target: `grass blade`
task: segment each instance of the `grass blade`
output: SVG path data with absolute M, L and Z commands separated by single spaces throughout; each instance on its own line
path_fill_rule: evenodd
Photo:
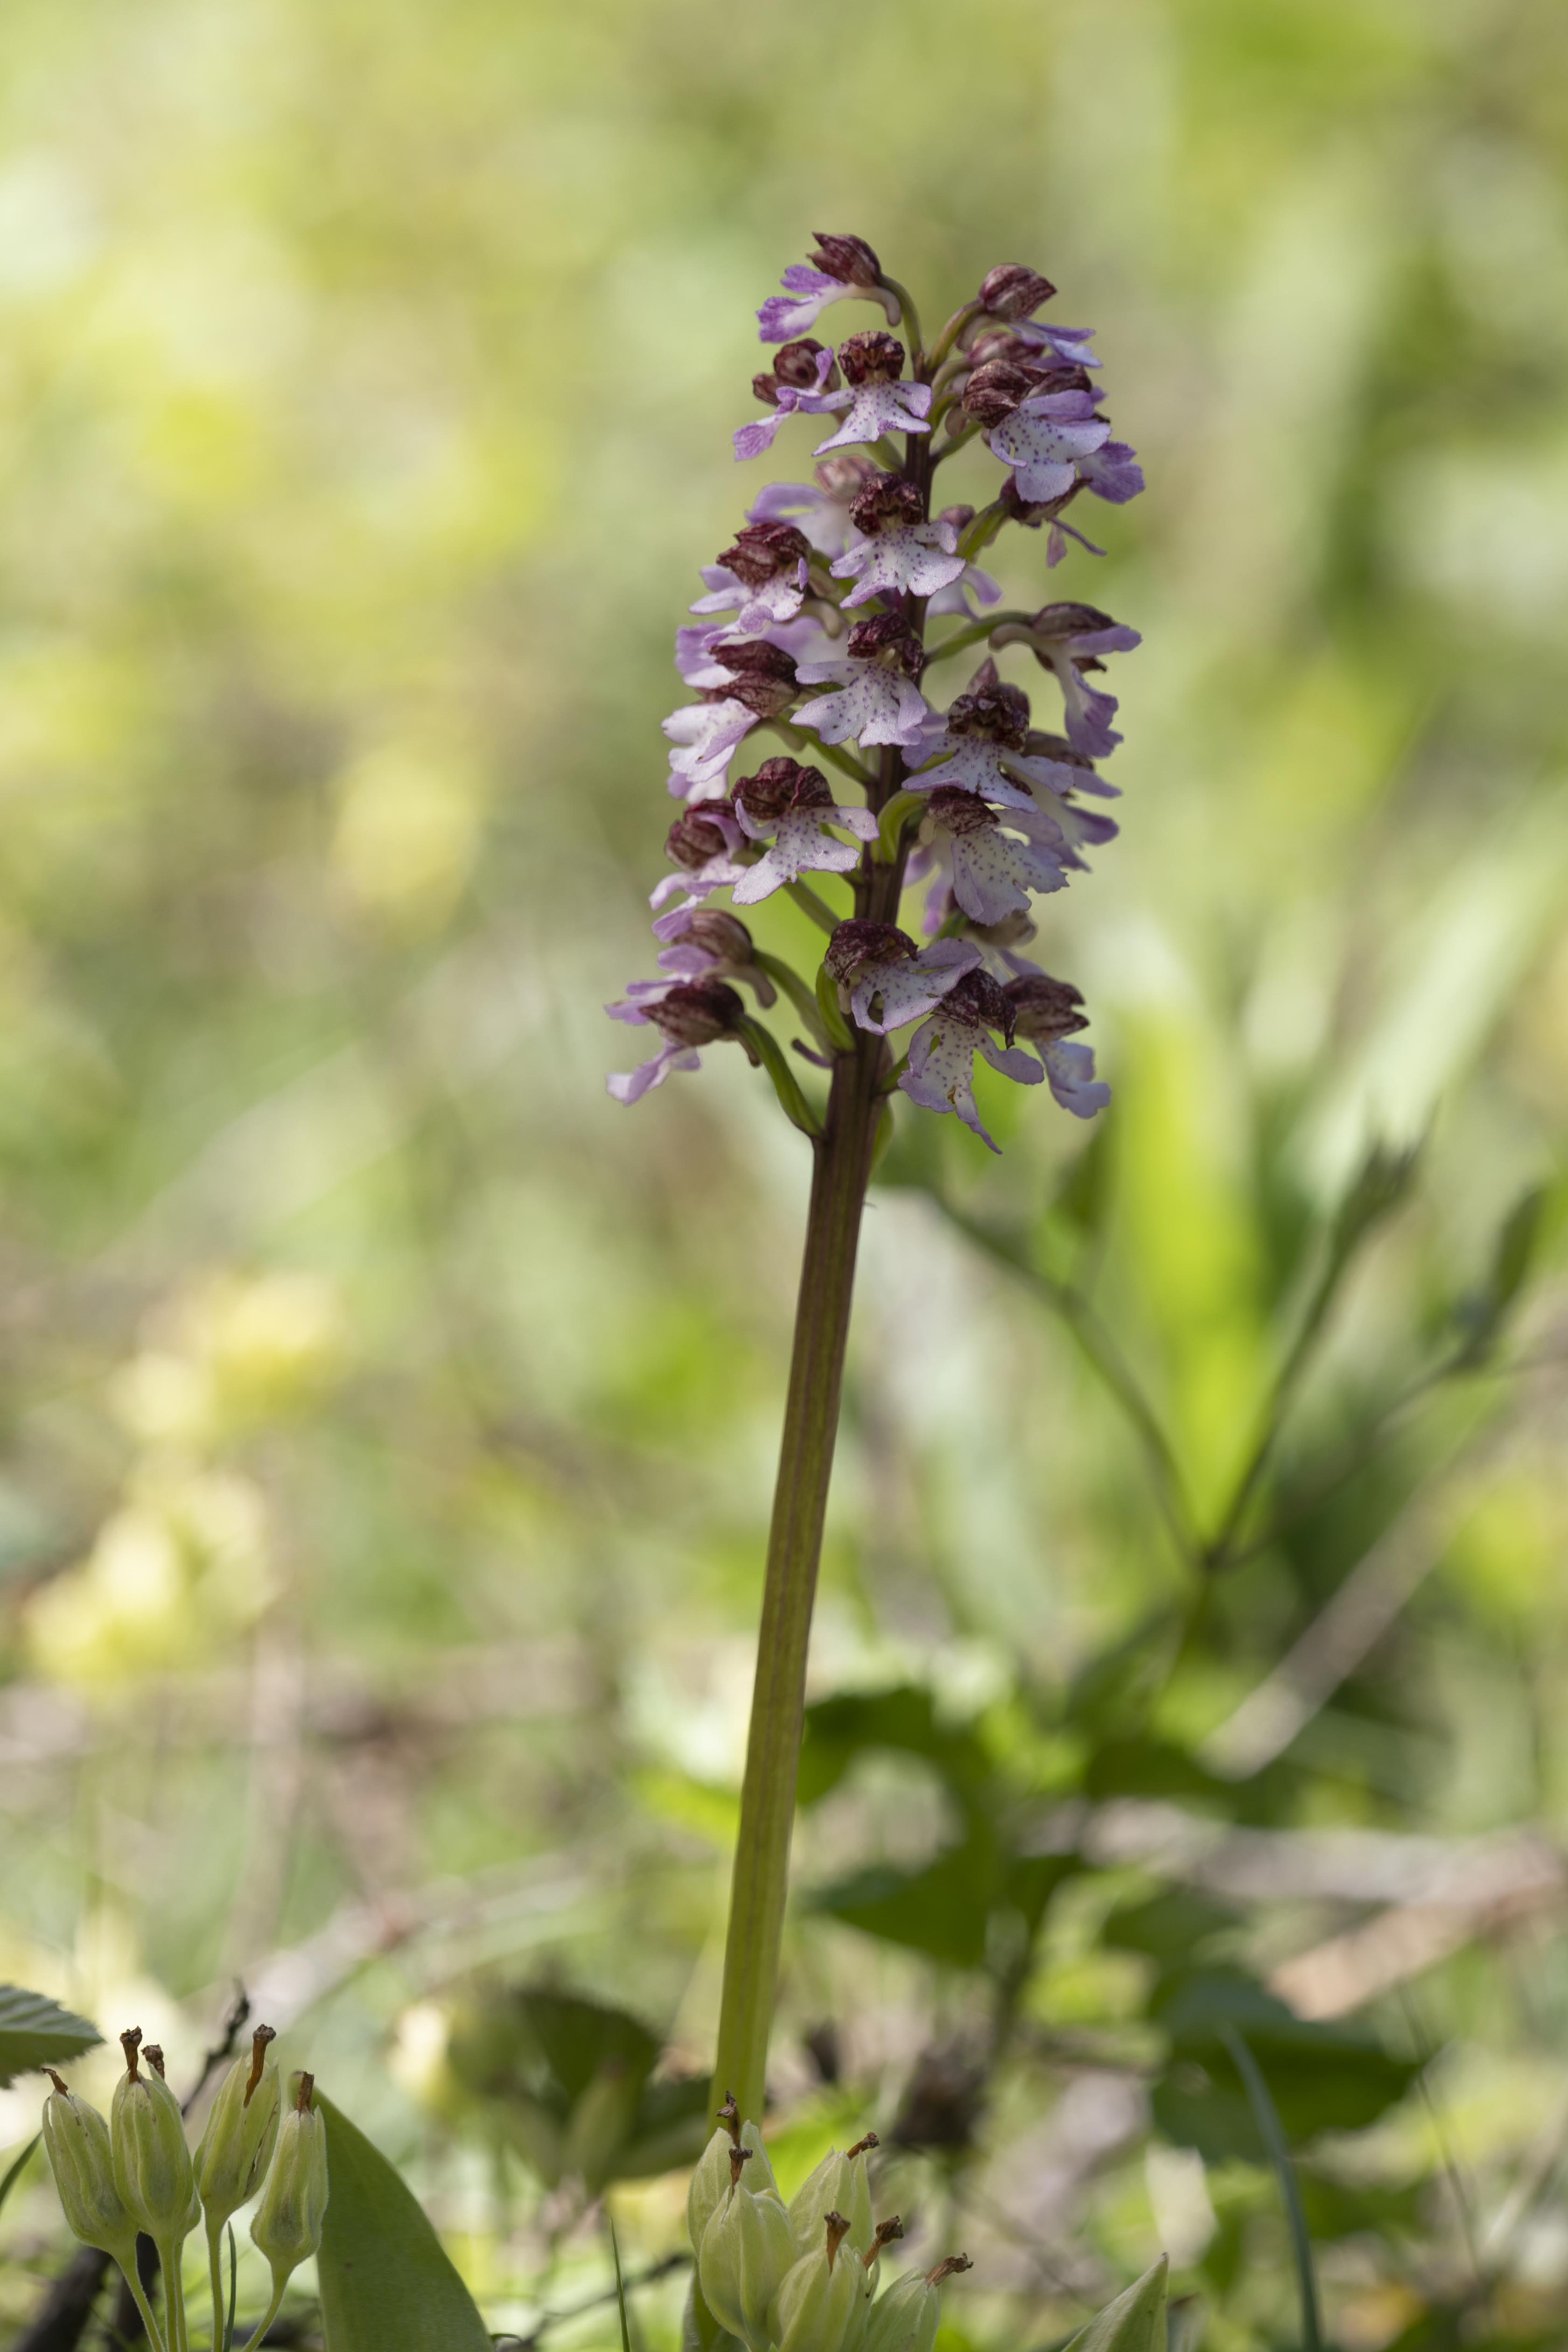
M 12 2189 L 20 2178 L 40 2144 L 42 2134 L 38 2134 L 24 2147 L 9 2167 L 0 2183 L 0 2210 L 4 2206 Z
M 1288 2142 L 1266 2080 L 1252 2052 L 1234 2024 L 1225 2023 L 1220 2035 L 1242 2078 L 1256 2125 L 1277 2177 L 1291 2237 L 1301 2308 L 1302 2352 L 1324 2352 L 1310 2240 Z
M 237 2258 L 234 2231 L 231 2222 L 227 2225 L 227 2234 L 229 2256 L 229 2277 L 228 2304 L 223 2340 L 222 2352 L 232 2352 L 237 2310 Z
M 619 2317 L 622 2352 L 632 2352 L 632 2348 L 625 2287 L 616 2232 L 613 2220 L 605 2213 L 615 2272 L 616 2300 Z

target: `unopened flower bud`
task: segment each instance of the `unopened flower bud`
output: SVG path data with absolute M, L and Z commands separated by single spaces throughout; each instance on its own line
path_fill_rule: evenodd
M 785 649 L 764 640 L 753 640 L 722 646 L 723 667 L 732 674 L 727 684 L 703 690 L 702 698 L 709 700 L 738 699 L 759 719 L 775 717 L 787 708 L 797 691 L 795 661 Z
M 1035 310 L 1055 295 L 1057 288 L 1040 274 L 1022 265 L 999 265 L 987 273 L 979 291 L 979 299 L 991 315 L 1013 321 L 1031 318 Z
M 993 664 L 984 665 L 991 677 L 956 698 L 944 718 L 948 733 L 994 741 L 1010 751 L 1023 751 L 1027 738 L 1030 711 L 1029 698 L 1019 688 L 997 680 Z
M 988 430 L 1005 423 L 1024 401 L 1039 389 L 1038 371 L 1007 360 L 993 360 L 974 369 L 965 383 L 962 403 L 964 415 Z
M 276 2291 L 294 2269 L 319 2250 L 329 2191 L 324 2117 L 312 2106 L 314 2078 L 306 2072 L 299 2076 L 295 2105 L 282 2119 L 272 2160 L 259 2204 L 250 2224 L 250 2237 L 270 2265 Z
M 196 2182 L 209 2233 L 215 2233 L 259 2190 L 277 2140 L 280 2109 L 280 2090 L 277 2066 L 268 2051 L 276 2034 L 263 2024 L 255 2030 L 250 2056 L 237 2059 L 226 2076 L 213 2103 L 195 2158 Z
M 773 824 L 786 814 L 797 810 L 834 806 L 834 796 L 821 770 L 813 765 L 803 765 L 785 755 L 763 761 L 754 775 L 737 780 L 732 796 L 737 808 L 758 825 Z
M 672 987 L 662 999 L 647 1001 L 643 1009 L 648 1021 L 668 1039 L 683 1046 L 699 1047 L 734 1035 L 746 1018 L 743 1002 L 728 983 L 710 979 Z
M 850 2243 L 858 2255 L 868 2252 L 873 2240 L 873 2221 L 867 2155 L 879 2144 L 874 2132 L 858 2141 L 847 2153 L 831 2149 L 800 2188 L 790 2206 L 790 2219 L 800 2246 L 811 2248 L 818 2242 L 826 2218 L 835 2212 L 846 2216 Z
M 879 614 L 854 625 L 846 642 L 846 650 L 852 658 L 878 661 L 902 673 L 913 682 L 918 681 L 924 661 L 924 652 L 906 615 L 900 611 Z
M 830 976 L 841 988 L 847 987 L 868 962 L 885 962 L 894 959 L 912 959 L 919 953 L 915 941 L 897 926 L 853 917 L 837 925 L 826 950 L 824 961 Z
M 54 2086 L 42 2110 L 42 2138 L 68 2227 L 82 2242 L 110 2253 L 127 2267 L 133 2263 L 137 2227 L 116 2184 L 108 2124 L 96 2109 L 71 2091 L 52 2068 L 45 2068 Z
M 851 235 L 834 235 L 814 232 L 816 248 L 812 263 L 821 273 L 843 283 L 869 287 L 879 284 L 880 277 L 880 263 L 875 252 L 865 240 Z
M 751 524 L 740 530 L 733 544 L 721 551 L 717 560 L 747 587 L 757 589 L 784 572 L 794 572 L 801 560 L 810 561 L 813 550 L 800 529 L 786 522 L 774 521 Z M 721 657 L 728 660 L 734 649 L 725 647 Z
M 847 383 L 853 387 L 898 382 L 901 378 L 906 354 L 901 341 L 883 329 L 863 331 L 846 339 L 838 347 L 838 362 Z
M 850 519 L 858 530 L 869 535 L 884 530 L 910 526 L 921 522 L 923 510 L 922 496 L 917 485 L 903 476 L 879 472 L 856 494 L 849 505 Z
M 1018 1036 L 1031 1041 L 1050 1042 L 1067 1036 L 1089 1025 L 1082 1010 L 1082 992 L 1074 985 L 1043 973 L 1016 977 L 1005 984 L 1005 992 L 1014 1009 L 1015 1027 Z
M 910 2273 L 894 2282 L 884 2295 L 873 2305 L 868 2317 L 863 2352 L 932 2352 L 940 2319 L 942 2284 L 946 2277 L 973 2267 L 965 2254 L 947 2258 L 928 2273 Z
M 863 2321 L 861 2266 L 849 2251 L 840 2257 L 840 2248 L 851 2227 L 845 2216 L 832 2210 L 822 2217 L 822 2238 L 786 2272 L 768 2316 L 769 2329 L 781 2352 L 854 2352 L 853 2341 Z
M 182 2242 L 194 2225 L 198 2212 L 193 2168 L 179 2103 L 157 2070 L 144 2074 L 138 2069 L 142 2034 L 138 2028 L 121 2035 L 128 2066 L 112 2096 L 110 2118 L 110 2143 L 116 2188 L 136 2223 L 162 2249 Z
M 753 2192 L 742 2179 L 742 2168 L 755 2159 L 752 2149 L 734 2145 L 729 2149 L 731 2189 L 706 2225 L 699 2252 L 699 2275 L 704 2301 L 724 2327 L 747 2344 L 751 2352 L 768 2352 L 768 2314 L 787 2273 L 796 2259 L 797 2247 L 784 2204 L 768 2187 Z

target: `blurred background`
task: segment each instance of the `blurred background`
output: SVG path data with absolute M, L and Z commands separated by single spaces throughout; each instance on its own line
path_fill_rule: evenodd
M 834 1508 L 777 2055 L 781 2171 L 881 2133 L 879 2206 L 897 2202 L 926 2262 L 962 2243 L 979 2266 L 948 2305 L 949 2352 L 1058 2341 L 1164 2246 L 1215 2352 L 1300 2341 L 1285 2220 L 1223 2038 L 1244 2021 L 1300 2160 L 1331 2329 L 1346 2351 L 1558 2342 L 1568 2321 L 1568 19 L 1554 0 L 14 0 L 0 35 L 0 1976 L 57 1994 L 110 2032 L 137 2021 L 191 2079 L 237 1977 L 342 2105 L 408 2168 L 488 2319 L 532 2341 L 607 2342 L 614 2310 L 556 2317 L 602 2287 L 606 2182 L 644 2342 L 674 2341 L 682 2183 L 668 2168 L 702 2130 L 729 1849 L 805 1185 L 806 1150 L 738 1054 L 626 1113 L 603 1091 L 630 1042 L 599 1009 L 647 971 L 669 806 L 659 725 L 695 569 L 728 542 L 744 501 L 807 467 L 810 436 L 786 425 L 771 467 L 733 465 L 730 429 L 752 414 L 753 312 L 811 230 L 855 231 L 917 292 L 929 321 L 999 261 L 1024 261 L 1060 289 L 1052 316 L 1098 328 L 1117 430 L 1151 483 L 1048 575 L 1038 534 L 995 551 L 1009 604 L 1092 600 L 1145 635 L 1112 680 L 1123 836 L 1046 909 L 1042 951 L 1085 989 L 1114 1106 L 1093 1131 L 998 1084 L 994 1162 L 955 1120 L 897 1146 L 868 1216 Z M 35 2166 L 0 2215 L 0 2340 L 18 2336 L 68 2251 Z M 35 2129 L 36 2083 L 0 2091 L 0 2147 Z M 591 2130 L 586 2092 L 629 2082 L 642 2096 Z M 804 955 L 793 909 L 763 910 L 764 944 Z

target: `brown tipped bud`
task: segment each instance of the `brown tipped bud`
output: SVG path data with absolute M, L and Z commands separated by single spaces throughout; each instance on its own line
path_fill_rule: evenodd
M 713 858 L 726 853 L 731 842 L 724 828 L 703 812 L 703 803 L 697 803 L 671 824 L 666 839 L 666 855 L 672 863 L 688 871 L 695 871 Z M 728 815 L 728 803 L 715 803 L 714 806 L 722 806 Z
M 670 1043 L 696 1047 L 737 1035 L 745 1018 L 744 1005 L 735 991 L 725 982 L 710 979 L 673 987 L 661 1000 L 647 1002 L 642 1008 L 648 1019 Z
M 830 977 L 840 986 L 847 986 L 867 963 L 914 958 L 918 952 L 915 941 L 895 925 L 857 918 L 839 923 L 828 942 L 824 960 Z M 854 2157 L 879 2144 L 876 2134 L 870 2134 L 847 2152 Z
M 842 283 L 871 288 L 880 281 L 880 263 L 874 250 L 865 240 L 852 235 L 839 235 L 813 232 L 816 249 L 811 259 L 819 272 Z
M 739 2145 L 741 2122 L 739 2107 L 734 2095 L 732 2091 L 727 2093 L 725 2101 L 717 2112 L 718 2119 L 729 2133 L 733 2143 Z
M 842 451 L 832 454 L 815 468 L 815 478 L 818 487 L 830 498 L 841 503 L 847 503 L 858 488 L 875 478 L 880 470 L 870 457 L 856 451 Z
M 753 962 L 755 950 L 752 935 L 744 923 L 725 909 L 700 907 L 691 910 L 682 937 L 731 966 L 749 966 Z
M 932 2286 L 938 2286 L 950 2276 L 962 2273 L 973 2268 L 973 2264 L 966 2254 L 962 2252 L 957 2255 L 947 2257 L 926 2274 L 926 2283 Z
M 1111 615 L 1089 604 L 1074 602 L 1058 602 L 1043 606 L 1032 616 L 1029 625 L 1032 635 L 1048 639 L 1061 639 L 1117 626 Z
M 919 488 L 901 475 L 882 472 L 863 487 L 850 502 L 850 518 L 858 529 L 868 535 L 888 529 L 908 526 L 921 521 L 923 503 Z
M 1017 1034 L 1031 1041 L 1052 1042 L 1089 1026 L 1087 1017 L 1080 1010 L 1083 1001 L 1081 992 L 1070 983 L 1042 974 L 1019 976 L 1007 982 L 1004 991 L 1014 1009 L 1015 1025 Z
M 816 384 L 818 362 L 826 346 L 814 338 L 803 338 L 784 344 L 777 351 L 773 362 L 773 373 L 779 383 L 798 389 L 809 389 Z M 826 381 L 829 386 L 833 383 L 837 372 L 836 367 L 829 370 Z
M 257 2026 L 252 2037 L 252 2055 L 250 2067 L 244 2093 L 243 2105 L 248 2107 L 253 2095 L 262 2079 L 268 2048 L 277 2037 L 275 2030 L 265 2024 Z
M 46 2064 L 41 2069 L 49 2078 L 56 2093 L 69 2097 L 68 2087 L 65 2081 L 52 2066 Z
M 1049 280 L 1024 265 L 999 265 L 988 272 L 980 288 L 979 299 L 989 314 L 1009 320 L 1026 320 L 1058 291 Z
M 119 2036 L 124 2054 L 129 2079 L 133 2082 L 138 2079 L 138 2058 L 142 2038 L 142 2030 L 139 2027 L 122 2032 Z
M 862 2257 L 864 2266 L 868 2269 L 876 2263 L 885 2246 L 904 2237 L 904 2228 L 900 2216 L 895 2215 L 877 2224 L 871 2246 Z
M 946 715 L 946 726 L 950 733 L 990 740 L 1014 751 L 1022 751 L 1027 737 L 1030 709 L 1027 696 L 1016 685 L 990 682 L 957 697 Z
M 847 383 L 857 388 L 864 385 L 897 382 L 901 378 L 906 355 L 902 343 L 886 330 L 868 330 L 849 337 L 838 348 L 837 358 Z
M 879 2135 L 874 2131 L 869 2131 L 846 2151 L 847 2158 L 852 2159 L 878 2147 L 880 2144 Z
M 841 2243 L 849 2231 L 851 2224 L 847 2219 L 836 2211 L 829 2211 L 823 2217 L 825 2225 L 826 2258 L 829 2270 L 833 2268 Z
M 1038 387 L 1037 372 L 1005 360 L 996 360 L 976 368 L 966 383 L 961 404 L 966 415 L 988 430 L 1005 422 Z
M 159 2044 L 145 2044 L 142 2053 L 153 2069 L 160 2080 L 166 2080 L 164 2053 Z
M 729 2150 L 731 2186 L 740 2184 L 745 2164 L 752 2159 L 754 2151 L 735 2144 Z
M 924 660 L 923 649 L 902 612 L 883 613 L 854 625 L 847 640 L 847 650 L 851 658 L 875 660 L 900 671 L 912 681 L 918 681 Z
M 944 1009 L 957 1013 L 989 1028 L 1002 1032 L 1008 1045 L 1013 1042 L 1016 1010 L 1000 983 L 982 967 L 966 972 L 944 999 Z
M 773 521 L 747 526 L 739 532 L 733 544 L 721 552 L 717 560 L 747 587 L 758 588 L 785 571 L 793 571 L 802 559 L 809 561 L 813 550 L 802 531 L 787 522 Z M 720 657 L 727 662 L 733 648 L 722 648 Z
M 729 683 L 705 691 L 704 700 L 737 699 L 760 718 L 775 717 L 786 708 L 796 691 L 795 660 L 784 649 L 763 639 L 721 647 L 721 657 L 726 669 L 732 673 Z
M 792 810 L 833 807 L 835 799 L 821 771 L 814 766 L 804 766 L 785 755 L 764 761 L 753 776 L 740 778 L 734 788 L 734 802 L 756 824 L 772 824 Z

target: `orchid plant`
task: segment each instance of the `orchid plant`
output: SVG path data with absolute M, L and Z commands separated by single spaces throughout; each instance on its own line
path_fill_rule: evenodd
M 793 266 L 757 316 L 774 363 L 752 381 L 765 416 L 735 431 L 737 459 L 759 457 L 795 418 L 826 426 L 811 480 L 773 482 L 754 499 L 676 636 L 676 666 L 694 697 L 668 716 L 671 871 L 652 891 L 659 975 L 633 982 L 610 1015 L 658 1033 L 658 1051 L 607 1087 L 629 1106 L 727 1040 L 769 1074 L 784 1113 L 811 1140 L 814 1171 L 768 1557 L 717 2037 L 715 2081 L 730 2096 L 691 2192 L 695 2278 L 688 2341 L 837 2347 L 849 2342 L 897 2219 L 874 2228 L 857 2148 L 784 2208 L 758 2134 L 784 1914 L 809 1641 L 864 1199 L 900 1096 L 920 1109 L 956 1116 L 994 1150 L 973 1090 L 975 1056 L 1087 1120 L 1110 1100 L 1087 1045 L 1080 991 L 1032 960 L 1034 897 L 1060 891 L 1118 828 L 1097 804 L 1118 794 L 1096 764 L 1117 747 L 1116 700 L 1089 681 L 1139 635 L 1087 603 L 1011 610 L 980 557 L 1008 523 L 1047 531 L 1047 565 L 1091 542 L 1065 515 L 1086 494 L 1120 505 L 1144 487 L 1132 449 L 1111 437 L 1089 331 L 1039 320 L 1056 289 L 1032 268 L 1000 265 L 927 344 L 912 298 L 859 236 L 818 235 L 812 264 Z M 740 913 L 784 890 L 826 935 L 812 978 L 757 947 Z M 959 2257 L 881 2298 L 865 2335 L 889 2352 L 931 2340 L 941 2279 L 965 2263 Z M 939 502 L 938 471 L 972 443 L 987 448 L 1004 477 L 984 507 Z M 1163 2307 L 1163 2264 L 1108 2315 L 1107 2343 L 1153 2342 Z M 1028 694 L 999 675 L 997 654 L 1030 652 L 1061 693 L 1060 730 L 1036 729 Z M 784 994 L 808 1034 L 793 1049 L 827 1085 L 814 1093 L 739 992 L 768 1009 Z M 876 305 L 881 320 L 830 347 L 811 334 L 826 309 L 847 300 Z M 984 658 L 943 709 L 935 697 L 942 665 L 983 647 Z M 729 781 L 763 734 L 784 746 Z
M 1061 890 L 1118 828 L 1097 803 L 1117 795 L 1096 764 L 1117 746 L 1115 699 L 1089 681 L 1139 635 L 1086 603 L 1014 611 L 978 559 L 1007 523 L 1047 530 L 1047 564 L 1091 543 L 1065 516 L 1085 494 L 1119 505 L 1143 488 L 1132 449 L 1112 438 L 1087 331 L 1039 320 L 1056 289 L 1032 268 L 998 266 L 927 345 L 911 297 L 860 237 L 818 235 L 813 263 L 793 267 L 758 313 L 763 341 L 781 347 L 752 388 L 767 415 L 735 432 L 737 458 L 759 457 L 795 416 L 826 424 L 812 480 L 775 482 L 758 496 L 677 635 L 676 666 L 696 697 L 667 718 L 670 794 L 683 804 L 666 838 L 672 871 L 652 891 L 659 976 L 633 982 L 611 1016 L 658 1031 L 658 1050 L 608 1090 L 631 1105 L 718 1042 L 734 1041 L 771 1076 L 786 1116 L 810 1138 L 814 1161 L 799 1302 L 768 1556 L 719 2030 L 717 2075 L 747 2116 L 760 2113 L 784 1916 L 807 1650 L 864 1199 L 897 1099 L 960 1119 L 994 1150 L 973 1091 L 974 1057 L 1024 1086 L 1046 1081 L 1059 1106 L 1084 1119 L 1104 1108 L 1079 989 L 1032 960 L 1034 897 Z M 782 889 L 826 935 L 813 979 L 757 947 L 739 913 Z M 1005 469 L 984 508 L 937 502 L 940 468 L 977 442 Z M 995 656 L 1013 646 L 1028 651 L 1061 691 L 1060 731 L 1036 729 L 1027 693 L 1000 677 Z M 765 1009 L 784 992 L 809 1034 L 794 1051 L 826 1076 L 826 1099 L 814 1099 L 773 1034 L 745 1009 L 742 986 Z M 884 321 L 830 348 L 807 333 L 827 307 L 851 299 L 877 305 Z M 943 709 L 934 698 L 941 666 L 984 646 L 981 664 Z M 767 732 L 785 747 L 728 782 L 731 763 Z

